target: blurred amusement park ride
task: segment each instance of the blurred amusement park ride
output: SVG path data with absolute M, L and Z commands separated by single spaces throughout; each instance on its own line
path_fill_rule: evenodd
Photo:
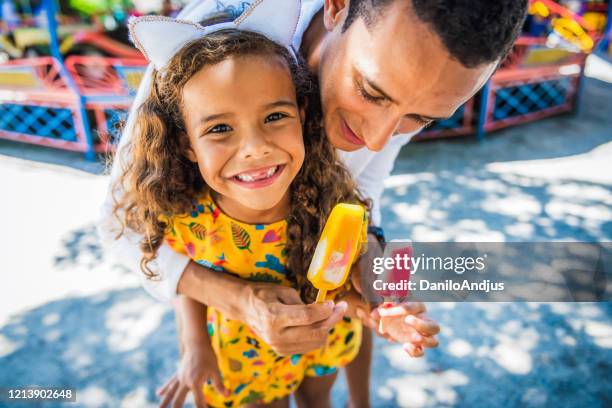
M 0 0 L 0 138 L 83 152 L 92 160 L 100 153 L 112 150 L 120 134 L 120 129 L 147 66 L 146 60 L 128 41 L 126 22 L 130 15 L 155 14 L 174 15 L 187 1 L 147 0 Z M 529 14 L 522 33 L 509 56 L 481 91 L 458 110 L 452 118 L 436 123 L 415 138 L 419 140 L 475 134 L 480 139 L 493 130 L 574 110 L 579 106 L 586 56 L 596 51 L 605 58 L 612 59 L 610 0 L 574 0 L 570 1 L 530 0 Z
M 59 51 L 63 56 L 82 55 L 135 58 L 141 58 L 141 54 L 130 45 L 125 21 L 127 17 L 124 7 L 128 4 L 103 0 L 90 1 L 72 0 L 68 2 L 60 2 L 59 24 L 55 33 L 59 42 Z M 51 55 L 51 41 L 46 11 L 42 0 L 0 0 L 2 22 L 0 26 L 0 62 L 5 62 L 10 59 L 32 58 Z

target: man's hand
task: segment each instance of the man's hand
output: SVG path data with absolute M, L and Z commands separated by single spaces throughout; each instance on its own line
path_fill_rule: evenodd
M 189 392 L 193 392 L 194 399 L 196 407 L 201 408 L 205 408 L 206 404 L 203 392 L 203 387 L 206 382 L 210 381 L 217 391 L 223 395 L 228 395 L 229 391 L 225 389 L 215 355 L 209 341 L 202 342 L 188 342 L 184 344 L 184 351 L 177 372 L 157 391 L 157 395 L 161 398 L 160 408 L 165 408 L 171 403 L 173 408 L 178 408 L 182 407 Z
M 177 292 L 208 306 L 213 307 L 222 312 L 228 318 L 244 322 L 280 355 L 289 355 L 311 351 L 324 345 L 329 331 L 344 316 L 347 306 L 345 302 L 334 303 L 330 302 L 318 304 L 304 304 L 296 290 L 278 284 L 251 282 L 226 274 L 210 270 L 190 261 L 179 281 Z
M 326 342 L 330 329 L 341 320 L 347 309 L 347 302 L 340 302 L 334 305 L 333 300 L 322 303 L 304 304 L 297 291 L 291 288 L 275 284 L 263 283 L 254 283 L 248 285 L 244 299 L 246 305 L 243 309 L 243 321 L 278 354 L 283 355 L 301 354 L 322 347 Z

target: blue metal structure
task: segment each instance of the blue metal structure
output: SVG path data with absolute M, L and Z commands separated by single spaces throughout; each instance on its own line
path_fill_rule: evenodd
M 612 41 L 612 4 L 608 4 L 608 12 L 606 28 L 604 32 L 603 39 L 599 45 L 599 49 L 605 53 L 606 53 L 609 48 Z
M 71 110 L 66 108 L 16 104 L 6 103 L 0 104 L 0 129 L 22 134 L 36 134 L 42 137 L 73 142 L 77 142 L 77 133 Z
M 65 67 L 64 60 L 59 49 L 59 43 L 57 33 L 56 11 L 57 11 L 55 0 L 44 0 L 44 7 L 46 15 L 50 37 L 50 43 L 51 55 L 59 62 L 60 68 L 60 74 L 64 77 L 69 88 L 73 92 L 78 96 L 79 112 L 83 134 L 84 134 L 87 144 L 87 150 L 85 153 L 87 160 L 95 160 L 96 157 L 94 147 L 94 142 L 92 132 L 86 110 L 86 101 L 84 96 L 80 92 L 72 77 Z
M 490 92 L 491 80 L 489 79 L 483 88 L 480 93 L 481 96 L 478 122 L 476 131 L 477 141 L 483 141 L 485 137 L 485 125 L 488 109 L 488 100 Z
M 533 83 L 528 83 L 499 89 L 496 94 L 496 99 L 493 108 L 493 120 L 503 120 L 511 117 L 515 117 L 563 105 L 567 101 L 568 92 L 572 86 L 570 78 L 564 77 Z

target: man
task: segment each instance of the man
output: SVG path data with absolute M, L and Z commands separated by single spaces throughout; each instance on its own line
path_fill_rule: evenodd
M 385 179 L 390 173 L 400 149 L 411 137 L 433 121 L 448 118 L 483 86 L 510 49 L 520 30 L 527 6 L 527 0 L 503 0 L 492 2 L 485 0 L 315 0 L 304 3 L 294 43 L 319 81 L 326 134 L 355 178 L 361 191 L 373 200 L 372 225 L 381 226 L 380 201 Z M 279 286 L 257 283 L 248 283 L 212 272 L 164 246 L 159 251 L 157 262 L 160 281 L 144 280 L 144 287 L 157 298 L 171 299 L 179 292 L 246 322 L 264 339 L 282 354 L 299 353 L 316 348 L 345 311 L 345 305 L 303 305 L 296 292 Z M 402 312 L 413 315 L 414 341 L 405 344 L 405 350 L 412 356 L 422 356 L 424 347 L 436 347 L 438 326 L 424 315 L 425 309 L 422 303 L 405 303 Z M 362 374 L 369 371 L 371 340 L 370 333 L 364 330 L 364 345 L 358 358 L 347 368 L 352 406 L 368 406 L 368 378 Z M 107 242 L 121 258 L 138 271 L 140 237 L 131 235 L 114 242 L 114 222 L 110 213 L 111 198 L 105 212 L 106 222 L 102 232 Z M 186 6 L 181 18 L 201 21 L 216 2 L 196 2 Z M 370 240 L 382 239 L 381 229 L 371 228 Z M 364 315 L 364 322 L 372 327 L 376 324 L 375 315 Z M 243 2 L 225 2 L 219 6 L 230 4 L 233 12 Z M 144 94 L 149 85 L 145 80 L 138 95 Z M 130 121 L 122 142 L 130 137 Z M 179 400 L 186 394 L 184 386 L 179 393 Z M 283 319 L 273 319 L 273 315 L 282 315 Z M 168 386 L 176 390 L 176 382 Z

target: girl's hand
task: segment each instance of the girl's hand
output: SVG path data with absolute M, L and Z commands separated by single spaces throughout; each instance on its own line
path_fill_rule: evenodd
M 215 355 L 209 341 L 202 341 L 200 342 L 192 341 L 184 344 L 184 351 L 177 372 L 157 391 L 157 395 L 161 398 L 160 408 L 166 407 L 171 403 L 173 408 L 182 407 L 187 396 L 190 391 L 193 393 L 195 404 L 197 408 L 206 408 L 206 404 L 203 392 L 203 387 L 206 382 L 210 381 L 220 394 L 228 395 L 229 391 L 225 389 Z
M 373 310 L 370 316 L 372 321 L 378 321 L 377 332 L 382 335 L 391 337 L 396 342 L 403 343 L 403 348 L 406 353 L 413 357 L 420 357 L 424 355 L 424 348 L 434 348 L 438 346 L 438 341 L 436 337 L 440 330 L 439 325 L 425 314 L 426 310 L 425 304 L 421 302 L 403 302 L 390 307 L 383 305 Z

